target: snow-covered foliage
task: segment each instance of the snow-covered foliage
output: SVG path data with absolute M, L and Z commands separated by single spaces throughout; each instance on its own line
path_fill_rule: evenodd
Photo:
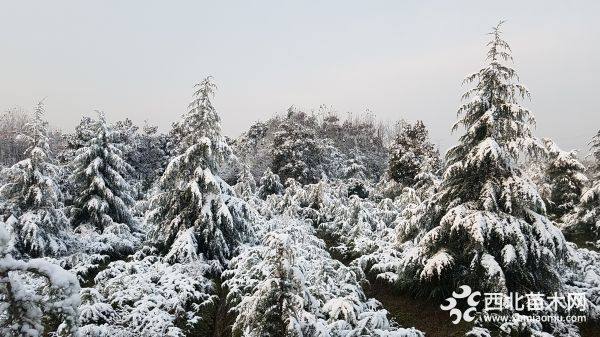
M 122 157 L 122 150 L 115 144 L 117 135 L 107 123 L 103 112 L 98 112 L 98 119 L 90 121 L 90 127 L 80 130 L 86 134 L 82 146 L 75 152 L 75 156 L 71 165 L 73 172 L 70 178 L 74 184 L 76 193 L 72 210 L 72 222 L 74 226 L 90 226 L 100 232 L 115 223 L 122 223 L 132 227 L 134 222 L 129 209 L 133 202 L 131 195 L 132 191 L 128 182 L 123 178 L 134 170 Z
M 0 222 L 0 336 L 11 336 L 37 337 L 44 333 L 46 328 L 52 328 L 56 329 L 57 336 L 76 336 L 78 326 L 79 284 L 75 276 L 56 265 L 42 259 L 21 260 L 15 259 L 7 252 L 10 239 L 5 223 Z M 49 316 L 54 317 L 58 323 L 54 326 L 48 326 L 45 321 Z
M 414 187 L 424 175 L 431 174 L 435 174 L 440 170 L 441 162 L 438 151 L 429 140 L 428 132 L 422 121 L 418 121 L 413 124 L 404 122 L 402 123 L 394 140 L 390 147 L 390 152 L 387 176 L 397 182 L 407 187 Z
M 274 195 L 272 194 L 278 195 L 283 193 L 283 186 L 278 175 L 273 173 L 268 167 L 264 174 L 260 179 L 259 186 L 257 192 L 257 196 L 262 199 L 266 199 L 270 195 Z
M 163 134 L 158 133 L 158 127 L 146 124 L 141 128 L 133 124 L 129 118 L 113 123 L 113 129 L 115 133 L 115 141 L 117 145 L 121 150 L 124 158 L 134 169 L 129 177 L 135 190 L 137 199 L 144 197 L 144 193 L 148 191 L 158 176 L 162 174 L 169 160 L 169 143 L 168 136 Z
M 15 135 L 23 133 L 25 124 L 29 121 L 30 116 L 21 108 L 14 107 L 0 113 L 0 169 L 4 167 L 9 167 L 24 159 L 24 152 L 27 147 L 27 145 Z
M 368 202 L 362 200 L 357 196 L 354 195 L 350 197 L 347 205 L 341 204 L 336 204 L 334 214 L 332 215 L 333 221 L 322 223 L 319 228 L 326 233 L 328 237 L 332 238 L 337 245 L 332 249 L 349 258 L 358 256 L 370 253 L 377 248 L 378 243 L 374 238 L 377 232 L 383 231 L 386 227 L 385 223 L 379 222 L 377 218 L 373 216 L 373 205 Z
M 237 257 L 231 261 L 231 270 L 224 272 L 225 284 L 229 290 L 228 301 L 237 315 L 234 325 L 234 334 L 241 336 L 422 336 L 422 333 L 414 329 L 399 328 L 387 318 L 387 313 L 376 300 L 366 298 L 354 272 L 329 256 L 322 241 L 316 237 L 313 229 L 308 223 L 284 217 L 276 217 L 268 226 L 274 229 L 264 236 L 262 245 L 247 248 Z
M 84 303 L 81 316 L 86 315 L 83 323 L 102 326 L 110 320 L 123 331 L 129 332 L 128 336 L 185 336 L 186 330 L 192 330 L 201 318 L 201 313 L 205 305 L 212 304 L 215 299 L 213 292 L 214 284 L 204 276 L 212 266 L 200 259 L 187 263 L 167 264 L 163 258 L 152 254 L 152 249 L 145 248 L 132 256 L 130 261 L 115 261 L 97 275 L 95 279 L 97 293 L 92 291 L 82 296 Z M 115 308 L 116 314 L 112 312 L 109 307 Z
M 238 246 L 252 237 L 249 221 L 252 211 L 244 201 L 236 197 L 232 188 L 219 178 L 217 170 L 220 163 L 232 153 L 221 132 L 220 119 L 211 101 L 216 86 L 209 77 L 198 84 L 188 111 L 179 122 L 175 124 L 173 133 L 178 145 L 177 154 L 170 162 L 158 183 L 158 188 L 151 200 L 151 210 L 146 218 L 155 225 L 151 233 L 152 240 L 171 262 L 189 262 L 203 256 L 207 259 L 214 260 L 224 263 L 234 255 Z
M 560 221 L 562 217 L 574 211 L 579 202 L 584 188 L 588 181 L 588 179 L 584 173 L 585 167 L 577 160 L 577 151 L 562 151 L 551 139 L 543 139 L 548 153 L 548 162 L 544 173 L 546 187 L 548 191 L 547 195 L 543 195 L 547 210 L 549 215 L 553 220 Z
M 254 195 L 257 190 L 257 185 L 255 180 L 248 166 L 244 165 L 241 170 L 240 175 L 236 184 L 234 188 L 236 195 L 246 200 L 251 199 Z
M 325 176 L 332 178 L 347 178 L 354 175 L 358 177 L 364 174 L 369 179 L 379 179 L 385 169 L 387 160 L 387 150 L 385 146 L 386 133 L 382 124 L 377 124 L 371 114 L 349 115 L 344 121 L 339 114 L 326 106 L 321 106 L 318 110 L 308 113 L 291 106 L 284 115 L 278 115 L 264 122 L 258 122 L 251 126 L 249 130 L 236 139 L 233 146 L 237 155 L 244 158 L 255 176 L 259 177 L 269 168 L 281 176 L 281 182 L 292 176 L 304 183 L 313 183 Z
M 600 240 L 600 230 L 600 132 L 592 142 L 592 157 L 598 162 L 585 171 L 575 152 L 564 152 L 548 139 L 542 142 L 533 136 L 534 116 L 519 102 L 530 95 L 509 65 L 511 50 L 500 35 L 499 26 L 493 29 L 485 67 L 465 80 L 474 86 L 465 95 L 454 130 L 462 127 L 466 130 L 442 162 L 423 122 L 376 123 L 371 113 L 343 118 L 325 105 L 309 113 L 296 108 L 253 125 L 235 140 L 222 135 L 221 122 L 212 101 L 216 88 L 210 77 L 197 84 L 188 110 L 166 135 L 147 125 L 142 128 L 127 118 L 109 124 L 101 113 L 97 119 L 84 117 L 73 133 L 60 140 L 60 132 L 49 132 L 39 104 L 31 120 L 13 112 L 0 119 L 0 267 L 0 336 L 179 337 L 189 336 L 210 337 L 313 337 L 420 336 L 441 327 L 436 299 L 452 293 L 460 283 L 483 293 L 583 293 L 586 303 L 588 325 L 541 321 L 529 313 L 505 308 L 509 319 L 488 325 L 481 310 L 475 320 L 436 333 L 443 335 L 466 331 L 468 337 L 515 336 L 578 337 L 600 320 Z M 574 312 L 547 307 L 539 313 L 563 316 Z M 566 241 L 561 230 L 578 245 Z
M 600 239 L 600 170 L 597 169 L 600 167 L 600 131 L 593 139 L 591 143 L 592 147 L 592 154 L 595 160 L 595 168 L 597 171 L 594 176 L 589 187 L 585 189 L 581 197 L 579 210 L 577 215 L 570 221 L 574 230 L 578 230 L 591 237 L 591 238 Z
M 0 196 L 5 199 L 4 206 L 8 211 L 7 216 L 12 216 L 15 220 L 12 225 L 17 239 L 16 246 L 21 253 L 34 257 L 50 254 L 55 255 L 62 254 L 67 251 L 67 235 L 69 222 L 62 211 L 62 193 L 56 181 L 59 169 L 55 164 L 49 146 L 49 139 L 47 133 L 47 122 L 43 120 L 44 108 L 43 102 L 39 102 L 34 111 L 33 119 L 24 125 L 24 133 L 18 136 L 27 146 L 25 153 L 25 158 L 2 172 L 5 184 L 0 187 Z
M 317 183 L 323 175 L 327 175 L 326 164 L 326 145 L 316 138 L 314 131 L 307 128 L 299 128 L 294 122 L 281 123 L 280 130 L 276 132 L 273 142 L 272 148 L 273 150 L 271 167 L 272 171 L 280 176 L 284 180 L 291 178 L 303 184 Z M 288 120 L 292 120 L 291 116 L 298 113 L 290 109 L 288 112 Z
M 466 83 L 476 83 L 463 97 L 466 101 L 459 109 L 460 118 L 455 127 L 465 126 L 466 133 L 460 137 L 460 142 L 447 152 L 447 165 L 438 199 L 440 210 L 433 220 L 436 225 L 421 238 L 417 245 L 407 251 L 403 258 L 402 283 L 411 289 L 439 296 L 446 293 L 457 283 L 467 284 L 481 290 L 502 292 L 511 291 L 552 291 L 561 287 L 558 267 L 566 252 L 566 243 L 563 235 L 545 215 L 545 206 L 534 185 L 518 168 L 516 162 L 522 151 L 534 156 L 543 150 L 542 145 L 532 134 L 531 128 L 534 118 L 531 112 L 518 104 L 518 98 L 530 95 L 525 87 L 515 82 L 516 72 L 505 63 L 511 60 L 509 45 L 501 38 L 500 25 L 492 30 L 487 58 L 488 64 L 478 72 L 466 78 Z

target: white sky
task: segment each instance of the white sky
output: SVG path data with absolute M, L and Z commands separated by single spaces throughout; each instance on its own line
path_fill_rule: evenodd
M 83 114 L 102 108 L 111 120 L 129 117 L 140 124 L 145 119 L 166 131 L 186 108 L 194 84 L 210 73 L 220 87 L 214 102 L 222 117 L 225 134 L 236 136 L 256 120 L 263 120 L 293 104 L 309 110 L 323 104 L 331 105 L 340 112 L 372 110 L 381 120 L 422 119 L 430 127 L 433 140 L 445 149 L 455 141 L 450 131 L 463 89 L 460 84 L 464 76 L 479 69 L 485 57 L 486 32 L 501 19 L 506 19 L 505 37 L 513 47 L 516 68 L 523 82 L 532 92 L 532 102 L 525 104 L 535 112 L 538 122 L 537 136 L 554 138 L 564 149 L 578 148 L 587 153 L 587 142 L 600 128 L 600 112 L 596 101 L 600 90 L 600 27 L 597 17 L 600 12 L 600 1 L 193 1 L 30 1 L 0 0 L 0 111 L 15 106 L 30 107 L 39 99 L 47 96 L 48 119 L 55 125 L 71 130 Z

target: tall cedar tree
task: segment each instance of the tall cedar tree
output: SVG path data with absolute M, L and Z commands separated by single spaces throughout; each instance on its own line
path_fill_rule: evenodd
M 98 119 L 91 122 L 90 130 L 95 135 L 87 140 L 83 137 L 82 147 L 76 150 L 72 165 L 73 171 L 71 178 L 76 193 L 72 213 L 72 225 L 88 224 L 101 232 L 107 227 L 114 223 L 122 223 L 130 226 L 134 223 L 128 208 L 134 203 L 131 195 L 132 191 L 127 181 L 123 177 L 129 175 L 134 169 L 122 158 L 123 154 L 117 145 L 116 135 L 107 123 L 103 112 L 98 111 Z
M 167 259 L 172 262 L 193 260 L 201 256 L 224 263 L 234 254 L 237 247 L 248 235 L 249 229 L 246 221 L 249 211 L 247 205 L 233 196 L 232 188 L 218 177 L 218 167 L 232 153 L 225 139 L 221 134 L 220 119 L 211 101 L 216 87 L 209 76 L 198 84 L 188 111 L 179 122 L 174 124 L 172 133 L 177 145 L 177 154 L 170 162 L 159 182 L 157 192 L 151 200 L 152 209 L 147 218 L 156 225 L 150 236 L 158 247 L 167 254 Z
M 8 182 L 0 188 L 0 194 L 8 200 L 11 205 L 13 215 L 18 219 L 16 226 L 18 241 L 17 245 L 20 251 L 34 257 L 41 256 L 48 254 L 55 255 L 65 252 L 64 232 L 67 228 L 68 221 L 62 212 L 61 192 L 56 181 L 59 169 L 54 165 L 51 155 L 47 127 L 47 122 L 43 120 L 44 108 L 43 102 L 39 102 L 35 108 L 33 119 L 24 125 L 24 133 L 19 135 L 20 140 L 27 144 L 25 159 L 15 164 L 5 172 Z
M 466 79 L 465 83 L 474 83 L 475 87 L 464 94 L 463 99 L 469 100 L 458 109 L 459 120 L 453 129 L 463 126 L 467 132 L 460 137 L 459 143 L 447 152 L 447 165 L 440 193 L 441 211 L 432 221 L 435 225 L 405 257 L 404 284 L 433 296 L 444 296 L 461 284 L 469 285 L 480 291 L 513 292 L 541 291 L 547 293 L 560 287 L 557 266 L 567 251 L 563 234 L 545 217 L 545 206 L 534 185 L 517 166 L 517 158 L 523 149 L 531 155 L 542 152 L 542 144 L 532 135 L 531 126 L 534 122 L 533 113 L 518 104 L 518 100 L 529 96 L 528 90 L 517 82 L 517 73 L 505 63 L 512 61 L 509 45 L 501 38 L 500 23 L 492 30 L 487 57 L 488 65 Z

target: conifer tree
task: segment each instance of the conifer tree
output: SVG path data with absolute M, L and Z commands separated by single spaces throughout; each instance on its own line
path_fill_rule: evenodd
M 68 221 L 61 210 L 62 206 L 61 200 L 62 195 L 56 181 L 59 170 L 54 164 L 48 143 L 47 122 L 43 120 L 44 110 L 43 100 L 37 104 L 34 111 L 33 119 L 25 125 L 25 132 L 18 137 L 28 144 L 25 153 L 25 159 L 17 163 L 3 173 L 8 182 L 0 188 L 0 195 L 7 199 L 13 214 L 18 220 L 15 228 L 18 240 L 17 247 L 22 252 L 34 257 L 50 254 L 54 255 L 64 253 L 67 248 L 65 243 Z
M 256 182 L 248 166 L 244 164 L 241 171 L 236 184 L 234 188 L 237 195 L 247 201 L 251 196 L 253 196 L 256 190 Z
M 264 200 L 268 196 L 273 194 L 278 195 L 282 194 L 284 189 L 282 184 L 278 175 L 273 173 L 268 167 L 264 174 L 261 178 L 259 183 L 259 187 L 257 193 L 258 197 Z
M 591 149 L 591 156 L 593 157 L 596 171 L 596 174 L 600 174 L 600 129 L 595 136 L 592 139 L 589 145 L 590 145 Z
M 325 170 L 323 154 L 325 150 L 323 145 L 317 140 L 313 130 L 306 126 L 297 124 L 294 120 L 296 114 L 302 115 L 302 113 L 297 113 L 290 108 L 287 119 L 280 125 L 280 129 L 275 135 L 272 146 L 272 160 L 271 167 L 272 171 L 280 176 L 283 181 L 292 178 L 303 184 L 309 184 L 318 182 Z
M 467 101 L 458 109 L 459 119 L 453 129 L 463 126 L 467 131 L 459 138 L 459 143 L 447 152 L 447 165 L 439 195 L 439 211 L 431 220 L 436 226 L 423 236 L 417 245 L 406 253 L 404 259 L 403 283 L 430 295 L 442 296 L 453 290 L 456 285 L 467 284 L 481 291 L 555 291 L 560 285 L 557 267 L 566 252 L 566 245 L 563 235 L 545 216 L 545 206 L 534 185 L 517 167 L 517 159 L 523 149 L 531 156 L 543 150 L 542 145 L 532 134 L 533 114 L 519 104 L 518 100 L 529 96 L 527 89 L 519 84 L 516 72 L 507 63 L 512 60 L 509 45 L 501 38 L 500 23 L 490 34 L 491 40 L 488 44 L 487 65 L 476 73 L 467 77 L 465 82 L 476 85 L 462 96 Z
M 188 111 L 175 125 L 172 133 L 177 140 L 176 156 L 172 159 L 158 183 L 158 189 L 151 201 L 152 210 L 147 217 L 155 226 L 150 236 L 162 252 L 166 252 L 170 261 L 182 261 L 194 259 L 202 254 L 205 258 L 225 263 L 234 254 L 238 245 L 250 235 L 247 220 L 249 210 L 247 204 L 232 196 L 232 188 L 218 177 L 218 167 L 232 153 L 224 137 L 221 133 L 220 119 L 211 101 L 216 87 L 209 76 L 198 84 Z
M 76 150 L 72 165 L 73 172 L 71 178 L 76 193 L 72 212 L 72 222 L 74 226 L 88 224 L 97 230 L 101 232 L 107 227 L 114 223 L 126 224 L 131 227 L 134 223 L 129 208 L 133 203 L 131 187 L 123 177 L 127 175 L 134 169 L 122 158 L 122 152 L 116 145 L 115 134 L 107 123 L 103 112 L 98 111 L 98 119 L 91 123 L 89 130 L 94 132 L 94 136 L 82 143 L 82 147 Z
M 407 123 L 402 123 L 398 132 L 390 149 L 388 176 L 392 179 L 406 187 L 413 187 L 417 181 L 417 176 L 422 172 L 437 172 L 440 168 L 441 164 L 439 158 L 439 154 L 437 150 L 429 140 L 428 131 L 422 121 L 417 121 L 413 124 Z
M 265 278 L 256 285 L 256 290 L 254 294 L 244 299 L 238 306 L 239 314 L 233 327 L 234 333 L 240 336 L 253 336 L 257 337 L 268 336 L 281 336 L 298 337 L 303 336 L 301 318 L 303 313 L 304 291 L 301 276 L 301 272 L 295 264 L 295 255 L 287 241 L 276 235 L 268 235 L 264 243 L 269 249 L 264 261 L 261 261 L 267 274 Z
M 591 185 L 588 189 L 585 190 L 581 198 L 580 209 L 578 213 L 578 218 L 576 221 L 578 229 L 591 236 L 596 239 L 600 238 L 600 171 L 597 169 L 600 168 L 600 130 L 590 142 L 592 155 L 595 160 L 596 171 L 593 177 Z
M 549 196 L 547 196 L 546 205 L 549 215 L 553 220 L 560 221 L 563 216 L 572 212 L 579 202 L 584 188 L 588 180 L 584 173 L 585 167 L 578 161 L 576 151 L 567 152 L 562 150 L 553 142 L 549 139 L 543 139 L 548 152 L 549 160 L 545 171 L 545 175 L 549 189 Z

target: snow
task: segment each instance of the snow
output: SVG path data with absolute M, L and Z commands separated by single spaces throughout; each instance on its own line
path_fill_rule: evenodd
M 534 137 L 534 114 L 520 103 L 529 94 L 509 65 L 510 51 L 496 28 L 491 35 L 487 64 L 464 81 L 473 86 L 464 94 L 455 129 L 465 129 L 442 161 L 422 122 L 401 122 L 394 126 L 379 126 L 370 117 L 352 116 L 343 121 L 326 106 L 311 114 L 296 108 L 254 125 L 235 140 L 222 135 L 220 117 L 212 102 L 216 88 L 210 76 L 196 85 L 190 106 L 167 134 L 156 134 L 157 128 L 144 128 L 144 134 L 128 119 L 110 124 L 102 112 L 95 119 L 87 117 L 54 149 L 40 105 L 20 137 L 26 151 L 0 173 L 0 335 L 117 336 L 205 336 L 233 329 L 233 336 L 318 336 L 323 337 L 388 336 L 393 337 L 424 336 L 417 328 L 402 328 L 378 300 L 367 296 L 366 289 L 383 284 L 391 290 L 436 300 L 454 292 L 459 283 L 485 293 L 568 292 L 584 294 L 590 309 L 584 313 L 590 321 L 600 319 L 600 254 L 568 242 L 563 232 L 590 240 L 589 247 L 600 247 L 600 132 L 592 141 L 595 165 L 584 166 L 575 151 L 562 151 L 554 141 Z M 465 337 L 489 337 L 503 330 L 505 334 L 543 336 L 579 336 L 574 324 L 542 322 L 516 313 L 499 327 L 477 320 Z M 429 317 L 418 317 L 426 330 Z M 546 314 L 563 314 L 547 308 Z

